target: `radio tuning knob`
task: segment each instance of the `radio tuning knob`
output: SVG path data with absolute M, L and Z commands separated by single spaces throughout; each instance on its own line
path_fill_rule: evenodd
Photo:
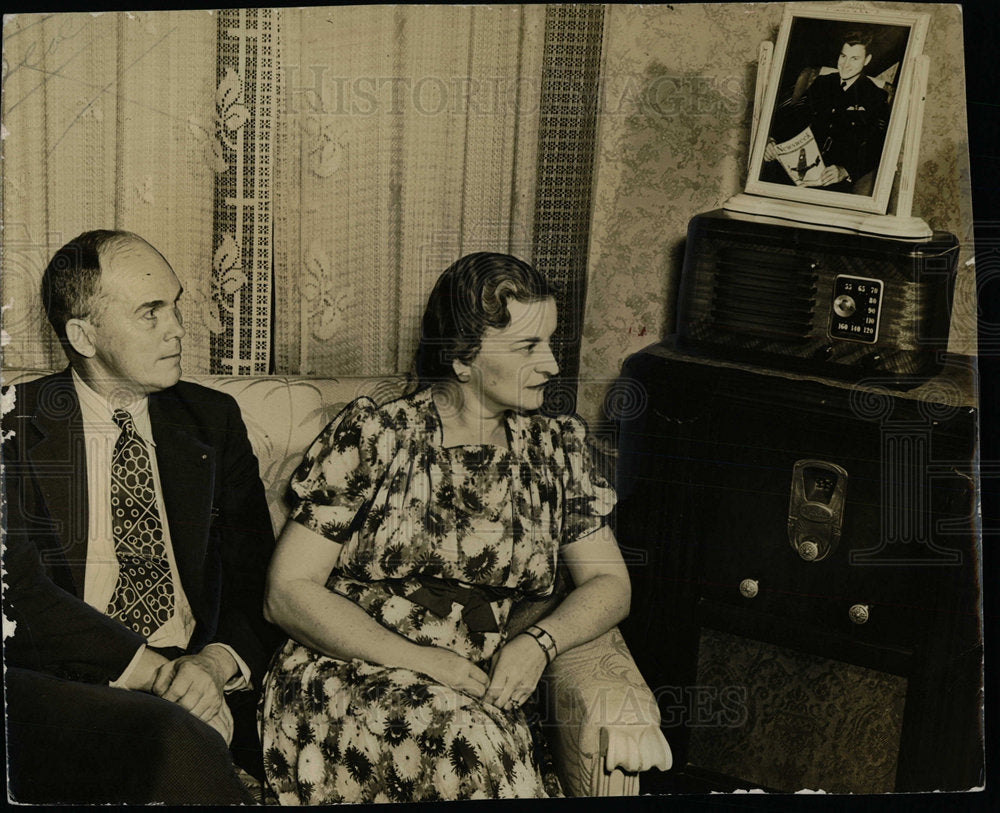
M 814 542 L 810 540 L 805 540 L 799 544 L 797 550 L 801 558 L 806 561 L 813 561 L 818 557 L 819 551 L 818 545 Z
M 842 294 L 837 296 L 833 303 L 835 313 L 842 318 L 846 318 L 852 316 L 855 312 L 857 307 L 855 300 L 850 296 L 846 294 Z
M 862 604 L 854 604 L 849 609 L 849 618 L 854 624 L 861 625 L 868 622 L 870 615 L 869 606 Z
M 754 598 L 758 594 L 759 588 L 758 581 L 750 578 L 742 580 L 739 586 L 740 594 L 746 598 Z

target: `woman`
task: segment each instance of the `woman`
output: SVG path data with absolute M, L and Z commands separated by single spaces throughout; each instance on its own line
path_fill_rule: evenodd
M 269 570 L 265 614 L 291 636 L 271 664 L 260 709 L 267 779 L 279 802 L 293 804 L 541 796 L 559 792 L 556 780 L 543 774 L 522 707 L 554 655 L 597 637 L 627 615 L 630 595 L 627 572 L 605 520 L 615 495 L 593 467 L 585 449 L 585 427 L 578 417 L 552 419 L 539 414 L 545 382 L 559 371 L 549 345 L 557 320 L 556 302 L 544 278 L 528 264 L 508 255 L 478 252 L 458 260 L 439 279 L 426 306 L 417 358 L 420 391 L 379 407 L 365 397 L 350 403 L 317 438 L 291 481 L 295 502 Z M 557 558 L 564 560 L 576 586 L 549 616 L 519 635 L 507 636 L 507 624 L 515 600 L 551 595 Z

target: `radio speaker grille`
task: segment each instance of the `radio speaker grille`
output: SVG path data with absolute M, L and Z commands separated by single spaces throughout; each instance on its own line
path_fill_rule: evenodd
M 719 714 L 721 724 L 692 727 L 689 761 L 693 765 L 725 775 L 742 777 L 757 786 L 783 792 L 817 788 L 834 793 L 886 793 L 894 790 L 907 684 L 906 678 L 705 628 L 701 633 L 696 684 L 711 697 L 743 698 L 742 717 L 728 710 L 731 720 Z
M 799 255 L 760 251 L 744 248 L 730 248 L 720 253 L 713 289 L 712 314 L 715 325 L 721 330 L 771 339 L 780 338 L 787 341 L 805 342 L 810 334 L 816 302 L 816 264 Z

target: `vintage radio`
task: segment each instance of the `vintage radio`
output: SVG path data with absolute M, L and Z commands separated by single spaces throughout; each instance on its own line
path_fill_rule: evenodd
M 959 241 L 950 233 L 936 231 L 930 239 L 905 240 L 863 235 L 719 211 L 696 216 L 690 221 L 678 307 L 678 347 L 685 351 L 840 379 L 882 378 L 886 383 L 906 389 L 939 372 L 946 347 Z

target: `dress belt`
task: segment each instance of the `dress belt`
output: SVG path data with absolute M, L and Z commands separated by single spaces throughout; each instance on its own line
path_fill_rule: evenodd
M 518 591 L 508 588 L 503 588 L 481 585 L 466 585 L 456 581 L 433 578 L 421 579 L 421 586 L 411 593 L 406 594 L 406 598 L 424 607 L 440 617 L 447 617 L 451 611 L 452 605 L 456 603 L 463 606 L 461 615 L 467 627 L 474 632 L 499 632 L 491 603 L 515 595 Z

